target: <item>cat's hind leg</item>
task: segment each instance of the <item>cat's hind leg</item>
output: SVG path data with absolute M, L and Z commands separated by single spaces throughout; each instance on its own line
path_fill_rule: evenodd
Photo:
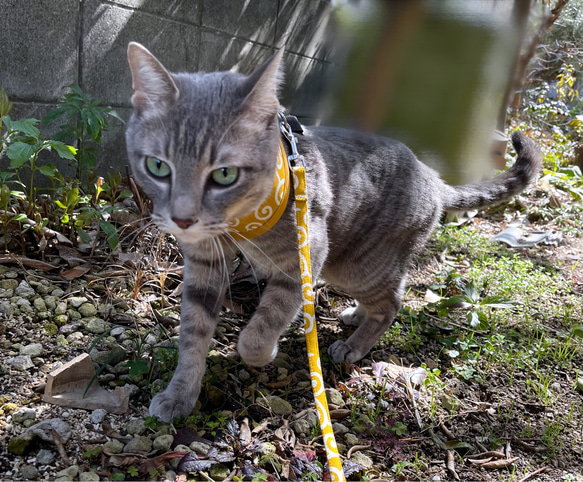
M 328 349 L 329 354 L 335 362 L 339 363 L 344 360 L 350 362 L 356 362 L 365 356 L 375 344 L 378 340 L 392 324 L 397 313 L 400 308 L 400 301 L 396 297 L 388 295 L 388 299 L 381 305 L 373 305 L 368 307 L 362 303 L 358 304 L 353 313 L 349 314 L 350 321 L 358 321 L 358 327 L 354 332 L 346 341 L 338 340 L 331 345 Z M 343 322 L 343 316 L 345 312 L 340 315 Z
M 381 256 L 374 257 L 374 262 L 365 259 L 363 265 L 358 264 L 358 259 L 351 265 L 347 263 L 343 266 L 342 274 L 345 285 L 341 287 L 353 295 L 358 302 L 357 306 L 344 311 L 338 317 L 346 324 L 358 327 L 346 341 L 338 340 L 328 348 L 328 353 L 337 364 L 342 361 L 355 362 L 364 357 L 392 324 L 401 306 L 401 300 L 404 290 L 407 270 L 410 257 L 401 250 L 401 256 L 385 256 L 384 263 L 380 263 L 375 259 L 382 259 Z M 368 273 L 366 280 L 353 274 L 362 272 Z M 332 283 L 340 281 L 336 271 L 336 278 Z

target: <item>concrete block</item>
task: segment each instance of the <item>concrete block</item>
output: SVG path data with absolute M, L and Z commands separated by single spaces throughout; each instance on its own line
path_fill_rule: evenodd
M 322 60 L 329 60 L 333 50 L 334 39 L 333 8 L 329 1 L 317 0 L 287 0 L 282 3 L 277 21 L 277 42 L 285 38 L 285 47 L 287 51 Z
M 302 122 L 309 124 L 323 116 L 324 103 L 329 89 L 327 82 L 332 65 L 327 63 L 292 54 L 285 57 L 284 72 L 285 83 L 279 100 L 292 114 L 302 118 Z
M 204 0 L 202 16 L 202 25 L 212 29 L 216 29 L 228 34 L 247 40 L 263 43 L 267 45 L 273 45 L 275 41 L 276 26 L 278 13 L 278 2 L 273 0 Z
M 82 67 L 83 71 L 82 88 L 97 98 L 105 98 L 109 104 L 129 107 L 131 94 L 131 75 L 127 62 L 127 46 L 130 41 L 138 41 L 150 50 L 172 71 L 193 70 L 198 64 L 198 48 L 200 41 L 200 33 L 199 28 L 137 11 L 94 0 L 90 0 L 85 6 L 83 14 L 83 30 L 84 34 L 82 54 Z
M 175 0 L 171 1 L 149 0 L 114 0 L 111 2 L 122 6 L 154 14 L 162 17 L 196 25 L 200 25 L 201 5 L 203 0 Z
M 78 63 L 77 30 L 79 11 L 79 0 L 61 0 L 57 2 L 41 2 L 34 0 L 5 0 L 1 2 L 0 29 L 0 43 L 2 50 L 0 57 L 0 88 L 4 88 L 11 100 L 30 100 L 44 102 L 54 102 L 61 94 L 61 88 L 77 81 Z
M 270 51 L 265 47 L 231 36 L 226 35 L 219 32 L 201 31 L 200 55 L 198 70 L 204 72 L 209 72 L 225 70 L 231 70 L 246 74 L 250 73 L 265 60 L 269 57 Z
M 126 123 L 125 125 L 115 119 L 110 120 L 110 130 L 103 133 L 103 146 L 98 161 L 97 168 L 99 173 L 107 179 L 106 172 L 119 172 L 125 176 L 128 163 L 125 139 L 125 131 L 127 122 L 129 120 L 132 110 L 131 108 L 116 107 L 116 111 Z

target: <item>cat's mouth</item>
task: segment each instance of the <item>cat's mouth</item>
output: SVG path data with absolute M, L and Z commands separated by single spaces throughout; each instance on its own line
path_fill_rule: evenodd
M 229 233 L 229 225 L 226 223 L 218 223 L 208 224 L 198 220 L 195 222 L 171 218 L 158 214 L 152 214 L 152 220 L 159 228 L 175 237 L 180 241 L 184 243 L 190 244 L 223 236 Z

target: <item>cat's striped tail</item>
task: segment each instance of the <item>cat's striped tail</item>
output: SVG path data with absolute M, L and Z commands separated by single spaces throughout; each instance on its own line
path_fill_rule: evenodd
M 519 131 L 515 131 L 512 136 L 512 141 L 514 148 L 518 155 L 515 164 L 501 175 L 486 181 L 459 186 L 453 186 L 445 185 L 443 204 L 445 211 L 459 211 L 482 208 L 506 200 L 519 193 L 536 177 L 542 167 L 542 159 L 541 154 L 534 142 Z

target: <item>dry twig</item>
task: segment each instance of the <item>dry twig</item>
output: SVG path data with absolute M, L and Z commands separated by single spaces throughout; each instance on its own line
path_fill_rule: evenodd
M 541 472 L 542 472 L 547 469 L 547 467 L 543 467 L 541 468 L 536 470 L 532 472 L 527 474 L 522 478 L 517 482 L 524 482 Z
M 69 466 L 71 465 L 70 459 L 69 459 L 60 436 L 59 435 L 56 430 L 52 429 L 53 440 L 59 454 L 59 455 L 63 461 L 64 465 Z
M 452 450 L 447 450 L 447 457 L 446 466 L 449 471 L 453 477 L 457 480 L 460 480 L 459 476 L 456 471 L 455 468 L 455 452 Z
M 353 452 L 359 450 L 366 450 L 371 448 L 371 445 L 355 445 L 348 450 L 346 458 L 349 459 Z

